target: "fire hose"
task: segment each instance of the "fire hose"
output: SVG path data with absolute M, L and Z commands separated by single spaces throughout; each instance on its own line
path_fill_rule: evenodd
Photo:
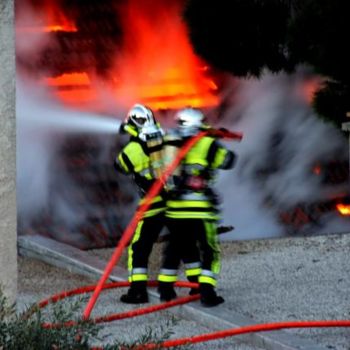
M 226 338 L 244 334 L 279 330 L 289 328 L 314 328 L 337 327 L 350 327 L 350 320 L 314 320 L 310 321 L 291 321 L 249 325 L 244 327 L 234 328 L 203 334 L 187 337 L 169 340 L 157 344 L 153 343 L 145 344 L 134 347 L 134 350 L 148 350 L 175 347 Z M 134 310 L 116 314 L 112 314 L 94 318 L 90 322 L 97 323 L 109 322 L 143 315 L 162 310 L 179 305 L 200 299 L 198 294 L 191 296 L 181 297 L 171 301 Z M 63 292 L 62 292 L 42 301 L 38 304 L 39 308 L 43 308 L 52 303 L 55 303 L 65 298 L 80 294 L 92 292 L 96 287 L 96 285 L 91 285 Z M 69 321 L 61 324 L 45 323 L 41 324 L 45 328 L 49 328 L 70 327 L 79 324 L 75 321 Z M 102 290 L 107 290 L 120 287 L 126 287 L 130 285 L 130 282 L 125 281 L 109 283 L 102 286 Z M 197 285 L 195 283 L 178 281 L 175 285 L 179 287 L 191 288 Z M 147 283 L 149 287 L 153 287 L 157 286 L 157 281 L 151 281 Z M 90 350 L 103 350 L 103 347 L 94 347 Z
M 162 175 L 152 186 L 145 197 L 143 203 L 133 217 L 130 223 L 124 232 L 120 240 L 97 285 L 87 286 L 72 290 L 60 293 L 40 302 L 38 305 L 41 309 L 50 303 L 54 303 L 67 297 L 84 293 L 93 292 L 83 313 L 83 320 L 89 320 L 90 315 L 95 304 L 102 290 L 129 286 L 130 282 L 117 282 L 106 284 L 105 282 L 109 277 L 113 268 L 118 262 L 125 247 L 131 238 L 139 221 L 150 206 L 153 198 L 160 192 L 165 182 L 188 152 L 201 138 L 209 134 L 218 137 L 242 140 L 242 135 L 238 133 L 234 133 L 227 130 L 220 130 L 211 129 L 201 132 L 187 141 L 185 145 L 180 149 L 178 154 L 174 161 L 169 165 Z M 207 341 L 249 333 L 278 330 L 288 328 L 331 327 L 350 327 L 350 320 L 322 320 L 318 321 L 300 321 L 259 324 L 225 330 L 183 338 L 170 340 L 155 344 L 155 343 L 144 344 L 136 347 L 135 349 L 139 350 L 167 348 Z M 95 318 L 90 321 L 97 323 L 108 322 L 125 318 L 138 316 L 194 301 L 199 299 L 199 295 L 193 295 L 179 298 L 171 301 L 135 310 L 117 314 L 113 314 Z M 43 327 L 48 328 L 69 327 L 78 323 L 74 321 L 69 321 L 62 324 L 43 323 Z M 196 283 L 184 282 L 176 282 L 176 286 L 191 288 L 198 285 Z M 147 283 L 153 287 L 157 285 L 157 282 L 153 281 Z M 95 347 L 91 350 L 101 350 L 104 348 Z

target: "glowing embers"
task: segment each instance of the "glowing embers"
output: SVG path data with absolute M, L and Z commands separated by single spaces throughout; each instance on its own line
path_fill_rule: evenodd
M 337 209 L 340 214 L 344 216 L 350 216 L 350 204 L 348 204 L 338 203 L 336 206 Z
M 55 24 L 56 25 L 40 26 L 31 26 L 17 27 L 16 30 L 17 32 L 22 33 L 20 32 L 27 33 L 33 33 L 42 32 L 46 33 L 55 32 L 74 32 L 78 31 L 74 24 L 65 25 Z
M 96 89 L 92 88 L 90 78 L 86 72 L 76 72 L 72 73 L 68 73 L 55 77 L 51 77 L 45 78 L 42 82 L 47 86 L 53 89 L 54 94 L 64 103 L 69 105 L 80 106 L 87 104 L 94 103 L 97 99 L 97 94 Z

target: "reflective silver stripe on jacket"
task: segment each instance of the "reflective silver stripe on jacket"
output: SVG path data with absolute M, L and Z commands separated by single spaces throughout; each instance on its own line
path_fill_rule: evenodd
M 179 200 L 183 200 L 200 201 L 209 201 L 209 197 L 201 193 L 196 193 L 192 192 L 194 193 L 181 194 L 178 199 Z
M 202 270 L 201 274 L 202 276 L 206 276 L 211 277 L 215 279 L 217 276 L 218 275 L 209 270 Z

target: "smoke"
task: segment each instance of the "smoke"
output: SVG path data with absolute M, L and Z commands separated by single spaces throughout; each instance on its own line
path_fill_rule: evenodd
M 194 54 L 188 38 L 186 28 L 180 17 L 183 1 L 171 1 L 165 6 L 163 1 L 143 1 L 129 0 L 118 4 L 119 25 L 113 15 L 105 19 L 106 14 L 114 10 L 111 1 L 98 14 L 96 24 L 92 2 L 81 11 L 78 2 L 64 2 L 67 8 L 71 6 L 76 16 L 75 23 L 63 21 L 61 15 L 44 19 L 44 11 L 34 11 L 23 2 L 16 12 L 16 42 L 18 67 L 17 96 L 18 146 L 17 150 L 18 174 L 17 182 L 20 225 L 29 226 L 44 214 L 57 226 L 66 225 L 73 233 L 79 224 L 93 218 L 109 232 L 118 225 L 123 226 L 130 215 L 135 193 L 123 176 L 109 175 L 116 150 L 121 146 L 121 140 L 114 138 L 120 122 L 116 117 L 109 118 L 91 111 L 107 111 L 112 115 L 125 115 L 125 108 L 136 100 L 149 103 L 155 108 L 166 109 L 157 113 L 163 126 L 167 124 L 175 109 L 186 105 L 211 106 L 216 105 L 218 87 L 207 75 L 207 67 Z M 281 212 L 287 212 L 302 203 L 306 205 L 325 200 L 339 190 L 324 184 L 321 177 L 314 174 L 313 167 L 318 163 L 347 158 L 347 142 L 335 128 L 322 122 L 313 113 L 309 105 L 311 93 L 319 83 L 318 78 L 301 70 L 294 75 L 265 73 L 260 79 L 225 79 L 219 107 L 211 109 L 212 116 L 220 114 L 219 124 L 244 133 L 243 141 L 232 145 L 239 158 L 234 170 L 220 172 L 218 187 L 223 199 L 223 223 L 235 226 L 235 232 L 223 236 L 224 239 L 249 239 L 285 235 L 288 228 L 279 220 Z M 94 206 L 88 194 L 92 178 L 120 201 L 102 209 Z M 349 230 L 349 224 L 333 215 L 324 215 L 318 218 L 318 232 Z M 76 157 L 73 172 L 59 164 L 66 162 L 65 154 L 85 146 L 91 151 L 82 158 Z M 68 25 L 69 32 L 57 34 L 41 30 L 43 25 L 58 26 Z M 76 106 L 82 106 L 91 112 L 85 113 L 63 107 L 57 100 Z M 88 162 L 92 173 L 84 174 L 79 162 Z M 50 90 L 47 85 L 37 86 L 50 76 L 53 83 Z M 24 70 L 30 71 L 31 79 L 24 80 Z M 307 225 L 304 229 L 311 233 L 316 229 Z M 62 86 L 58 78 L 69 78 Z M 121 24 L 122 40 L 117 35 Z M 53 226 L 47 225 L 47 230 L 51 232 Z M 81 247 L 82 235 L 77 240 Z M 70 148 L 70 142 L 77 143 Z M 62 238 L 58 232 L 56 238 Z
M 223 215 L 224 223 L 233 225 L 236 229 L 233 233 L 223 236 L 226 239 L 247 239 L 285 235 L 288 231 L 279 219 L 279 214 L 301 204 L 307 205 L 319 201 L 323 201 L 339 193 L 339 187 L 324 184 L 321 177 L 312 172 L 314 165 L 320 162 L 325 163 L 334 159 L 347 160 L 347 141 L 341 133 L 331 125 L 323 122 L 315 116 L 308 103 L 310 79 L 315 82 L 315 77 L 306 73 L 303 68 L 294 75 L 290 76 L 283 74 L 273 75 L 266 72 L 260 80 L 255 79 L 239 80 L 233 104 L 226 111 L 223 118 L 224 125 L 244 133 L 243 142 L 233 145 L 234 150 L 238 155 L 238 161 L 235 170 L 221 173 L 219 188 L 224 200 Z M 306 225 L 303 231 L 320 233 L 350 230 L 350 223 L 340 218 L 327 216 L 327 220 L 320 218 L 317 228 Z
M 17 186 L 19 223 L 22 230 L 28 231 L 35 221 L 50 216 L 46 229 L 54 236 L 54 226 L 58 225 L 72 231 L 77 230 L 77 226 L 85 222 L 89 216 L 98 214 L 93 213 L 94 207 L 87 198 L 83 200 L 85 194 L 83 184 L 76 180 L 65 166 L 69 165 L 69 160 L 64 164 L 66 142 L 70 136 L 88 144 L 93 140 L 96 149 L 93 154 L 88 154 L 84 156 L 93 157 L 92 164 L 101 167 L 101 178 L 106 177 L 104 173 L 106 167 L 113 169 L 113 150 L 117 144 L 115 136 L 118 132 L 120 121 L 114 118 L 71 110 L 63 107 L 51 100 L 45 91 L 38 89 L 33 82 L 24 81 L 17 76 Z M 83 246 L 82 237 L 78 238 L 73 235 L 66 239 L 71 242 L 77 240 Z M 122 217 L 125 211 L 120 210 L 118 214 Z M 79 167 L 76 171 L 79 176 Z M 82 169 L 80 175 L 84 176 Z
M 18 59 L 23 59 L 28 62 L 38 60 L 45 49 L 56 44 L 46 32 L 32 29 L 41 24 L 42 26 L 43 19 L 40 13 L 36 11 L 27 3 L 22 1 L 21 4 L 16 6 L 16 16 L 15 20 L 16 24 L 16 54 Z M 25 31 L 29 28 L 30 33 Z

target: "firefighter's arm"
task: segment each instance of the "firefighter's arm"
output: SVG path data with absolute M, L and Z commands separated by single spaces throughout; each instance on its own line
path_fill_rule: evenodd
M 215 147 L 215 155 L 213 158 L 212 165 L 211 163 L 212 168 L 217 169 L 230 169 L 234 167 L 237 159 L 237 155 L 233 151 L 229 150 L 223 146 L 217 141 L 214 141 L 214 143 L 213 147 Z
M 132 169 L 130 167 L 130 162 L 127 156 L 124 152 L 121 152 L 115 159 L 114 163 L 114 167 L 117 171 L 127 175 L 131 173 L 132 171 Z

